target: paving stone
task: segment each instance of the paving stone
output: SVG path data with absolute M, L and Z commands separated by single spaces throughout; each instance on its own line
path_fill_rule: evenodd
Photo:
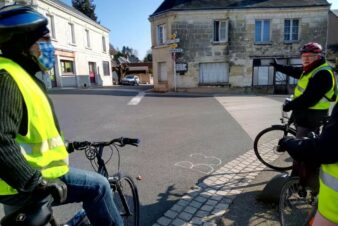
M 208 205 L 204 205 L 199 209 L 206 211 L 210 211 L 215 207 Z
M 186 223 L 188 221 L 192 218 L 193 214 L 187 212 L 183 212 L 177 216 L 180 217 L 178 218 L 185 220 Z
M 158 219 L 157 222 L 159 224 L 163 226 L 165 226 L 169 225 L 172 220 L 173 219 L 170 219 L 166 217 L 162 217 Z
M 198 217 L 203 218 L 209 215 L 209 212 L 200 210 L 196 213 L 196 215 L 194 216 Z
M 181 212 L 184 207 L 179 205 L 176 205 L 176 204 L 170 209 L 177 212 Z
M 179 219 L 175 219 L 172 223 L 172 225 L 177 226 L 185 226 L 185 222 L 183 220 Z
M 164 215 L 169 218 L 174 219 L 178 214 L 178 213 L 172 210 L 168 210 Z
M 195 214 L 196 213 L 198 209 L 194 207 L 190 206 L 189 206 L 185 208 L 184 211 L 190 213 L 191 214 Z
M 189 206 L 192 207 L 196 208 L 197 209 L 201 207 L 202 205 L 202 203 L 196 201 L 192 201 Z
M 202 203 L 206 202 L 207 198 L 200 196 L 196 198 L 195 197 L 195 201 Z

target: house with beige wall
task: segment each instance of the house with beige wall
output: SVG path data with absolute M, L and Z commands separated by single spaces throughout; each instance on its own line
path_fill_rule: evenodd
M 52 76 L 52 81 L 45 81 L 47 86 L 58 87 L 88 87 L 93 85 L 104 86 L 108 86 L 112 85 L 111 59 L 109 53 L 109 29 L 99 24 L 80 12 L 74 8 L 58 0 L 22 0 L 17 2 L 31 5 L 48 18 L 49 23 L 48 25 L 52 39 L 52 42 L 56 50 L 55 52 L 56 62 L 54 69 L 49 72 Z M 12 4 L 12 0 L 5 0 L 2 4 Z
M 295 1 L 273 0 L 262 1 L 256 0 L 247 1 L 243 0 L 178 0 L 174 1 L 165 0 L 149 18 L 151 25 L 153 64 L 154 84 L 155 90 L 162 91 L 193 88 L 207 86 L 220 86 L 245 88 L 260 87 L 273 87 L 274 91 L 280 86 L 285 88 L 297 82 L 280 73 L 275 73 L 274 68 L 269 65 L 275 57 L 279 63 L 291 65 L 300 65 L 299 49 L 304 44 L 310 41 L 320 42 L 325 48 L 327 41 L 328 13 L 331 5 L 325 0 L 301 0 Z M 179 68 L 175 65 L 184 65 L 186 70 L 178 72 Z

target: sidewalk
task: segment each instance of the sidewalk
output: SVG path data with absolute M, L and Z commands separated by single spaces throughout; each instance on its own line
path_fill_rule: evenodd
M 211 226 L 236 225 L 240 226 L 253 225 L 280 225 L 278 220 L 277 207 L 272 205 L 264 204 L 256 201 L 256 197 L 260 192 L 268 181 L 277 173 L 269 170 L 257 160 L 253 150 L 248 150 L 246 153 L 227 163 L 222 167 L 207 177 L 195 187 L 189 191 L 156 222 L 153 226 L 164 226 L 168 225 L 183 226 L 196 225 Z M 281 102 L 273 99 L 268 96 L 240 96 L 226 97 L 220 96 L 216 98 L 249 135 L 253 139 L 259 131 L 273 124 L 279 123 Z M 272 155 L 271 160 L 275 160 Z

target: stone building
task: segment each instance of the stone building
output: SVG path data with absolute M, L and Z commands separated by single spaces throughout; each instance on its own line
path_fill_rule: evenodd
M 88 87 L 93 85 L 104 86 L 112 85 L 111 59 L 109 53 L 109 30 L 91 19 L 74 8 L 58 0 L 0 0 L 0 5 L 7 5 L 16 2 L 20 4 L 26 4 L 35 8 L 42 14 L 48 18 L 49 24 L 48 24 L 53 44 L 56 50 L 55 52 L 56 62 L 55 67 L 50 72 L 52 80 L 45 80 L 47 87 Z M 46 76 L 41 76 L 44 78 L 50 78 Z
M 338 24 L 338 10 L 333 10 L 329 12 L 329 20 L 328 39 L 327 45 L 328 49 L 328 59 L 332 61 L 336 66 L 336 70 L 338 70 L 338 28 L 337 30 Z
M 325 46 L 327 41 L 327 28 L 330 5 L 326 0 L 300 0 L 296 1 L 274 0 L 253 0 L 165 0 L 149 18 L 151 25 L 154 84 L 156 90 L 163 91 L 192 88 L 207 86 L 221 86 L 246 88 L 271 87 L 273 92 L 280 90 L 285 91 L 289 85 L 295 84 L 295 80 L 291 79 L 280 73 L 275 73 L 274 68 L 268 65 L 274 57 L 281 63 L 292 65 L 300 65 L 299 49 L 305 42 L 316 41 Z

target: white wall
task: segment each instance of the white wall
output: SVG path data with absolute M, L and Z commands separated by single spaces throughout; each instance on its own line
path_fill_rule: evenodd
M 82 16 L 81 14 L 77 14 L 56 2 L 49 0 L 41 0 L 37 1 L 37 8 L 39 12 L 46 16 L 51 15 L 54 21 L 55 39 L 53 39 L 53 43 L 56 49 L 65 53 L 69 53 L 70 56 L 64 55 L 57 56 L 58 66 L 60 67 L 60 59 L 74 60 L 75 74 L 72 76 L 68 75 L 66 76 L 62 74 L 60 68 L 56 71 L 57 79 L 60 79 L 59 85 L 64 86 L 81 86 L 78 81 L 80 80 L 75 77 L 78 76 L 89 76 L 89 69 L 88 62 L 95 62 L 97 69 L 97 75 L 96 83 L 103 86 L 112 85 L 112 74 L 110 69 L 108 76 L 104 76 L 102 63 L 107 60 L 111 65 L 109 53 L 109 30 L 86 17 Z M 69 22 L 74 25 L 75 43 L 71 43 L 70 36 Z M 88 30 L 90 35 L 90 47 L 88 48 L 86 44 L 86 34 L 85 30 Z M 106 52 L 103 51 L 102 37 L 105 37 Z

